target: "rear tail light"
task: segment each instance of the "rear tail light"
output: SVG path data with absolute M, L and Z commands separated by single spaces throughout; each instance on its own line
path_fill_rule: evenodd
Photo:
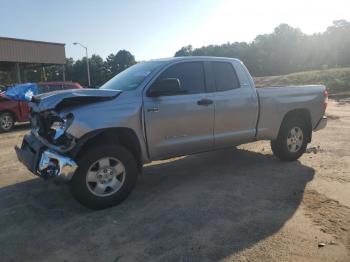
M 324 99 L 324 110 L 326 110 L 328 103 L 328 91 L 325 89 L 323 93 Z

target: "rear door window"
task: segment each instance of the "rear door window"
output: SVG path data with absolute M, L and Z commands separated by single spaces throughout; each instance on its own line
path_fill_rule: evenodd
M 65 90 L 70 89 L 74 89 L 75 87 L 71 85 L 66 84 L 64 85 L 63 86 L 64 91 Z
M 41 94 L 45 93 L 50 92 L 49 86 L 47 85 L 39 85 L 38 88 L 38 93 Z
M 57 84 L 53 85 L 49 85 L 50 92 L 51 91 L 63 90 L 63 88 L 62 84 Z
M 240 84 L 236 73 L 234 69 L 232 64 L 225 62 L 212 62 L 212 66 L 215 80 L 216 91 L 225 91 L 239 88 Z
M 205 93 L 205 82 L 204 71 L 202 62 L 186 62 L 180 63 L 171 66 L 162 73 L 158 79 L 175 78 L 179 79 L 182 89 L 186 91 L 185 95 L 186 94 L 190 94 Z

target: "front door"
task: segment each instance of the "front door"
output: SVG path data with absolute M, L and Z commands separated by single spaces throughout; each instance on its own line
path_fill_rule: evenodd
M 171 78 L 175 78 L 179 79 L 181 87 L 186 93 L 182 94 L 154 97 L 144 96 L 144 111 L 147 141 L 150 155 L 152 160 L 166 158 L 210 150 L 213 148 L 214 137 L 213 133 L 214 121 L 214 106 L 213 101 L 209 99 L 206 91 L 204 70 L 202 62 L 181 62 L 169 67 L 159 76 L 157 80 Z

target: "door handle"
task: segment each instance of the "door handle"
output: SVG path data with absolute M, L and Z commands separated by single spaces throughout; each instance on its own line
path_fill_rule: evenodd
M 159 112 L 159 108 L 157 107 L 153 107 L 155 108 L 149 108 L 148 107 L 147 112 Z
M 202 99 L 198 101 L 197 102 L 198 105 L 203 106 L 208 106 L 212 104 L 213 104 L 213 100 L 204 98 L 205 99 Z

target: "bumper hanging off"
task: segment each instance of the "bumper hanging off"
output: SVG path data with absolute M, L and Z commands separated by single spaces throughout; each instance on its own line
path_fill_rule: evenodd
M 31 134 L 27 134 L 24 138 L 21 148 L 16 146 L 15 149 L 19 161 L 23 163 L 27 168 L 31 172 L 36 175 L 46 179 L 51 178 L 67 181 L 71 180 L 72 177 L 78 166 L 77 165 L 74 160 L 69 157 L 61 155 L 52 150 L 48 149 L 41 141 Z

